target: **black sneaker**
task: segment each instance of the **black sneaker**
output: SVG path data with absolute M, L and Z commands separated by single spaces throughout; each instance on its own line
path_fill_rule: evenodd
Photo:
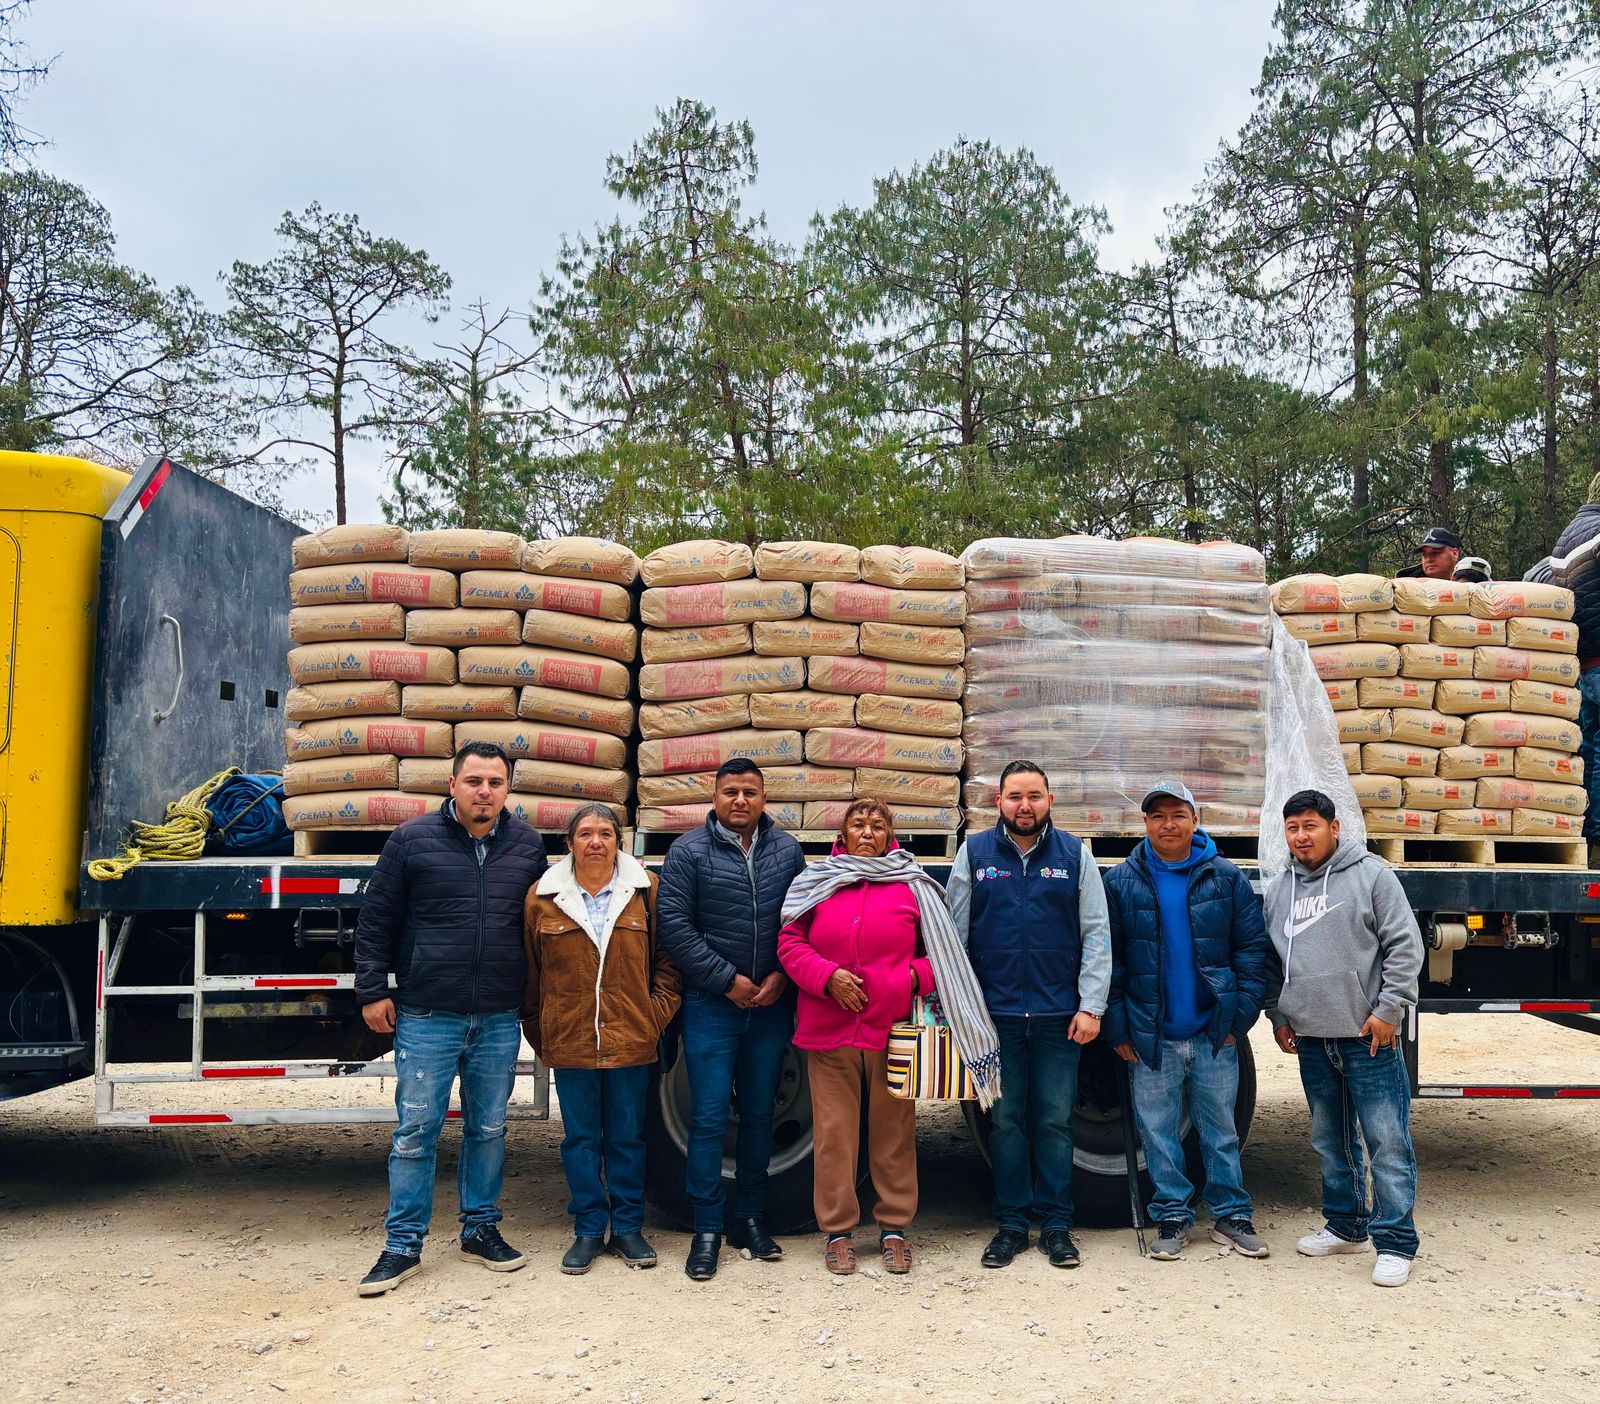
M 365 1297 L 377 1296 L 386 1293 L 420 1270 L 421 1264 L 420 1255 L 408 1255 L 385 1250 L 380 1254 L 374 1267 L 358 1284 L 358 1295 Z
M 490 1270 L 500 1272 L 516 1271 L 527 1263 L 524 1255 L 507 1244 L 494 1225 L 487 1225 L 476 1229 L 462 1232 L 459 1239 L 459 1256 L 465 1260 L 478 1262 Z
M 1081 1261 L 1079 1252 L 1067 1229 L 1047 1229 L 1042 1232 L 1038 1245 L 1040 1251 L 1046 1254 L 1051 1266 L 1061 1268 L 1077 1268 Z

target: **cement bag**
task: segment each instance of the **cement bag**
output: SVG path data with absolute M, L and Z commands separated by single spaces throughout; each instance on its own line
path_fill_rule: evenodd
M 1512 711 L 1556 716 L 1575 721 L 1578 717 L 1581 704 L 1579 689 L 1564 687 L 1542 682 L 1517 680 L 1509 684 L 1509 706 Z
M 646 739 L 658 739 L 748 727 L 750 723 L 749 698 L 745 693 L 736 695 L 657 704 L 644 704 L 640 707 L 639 720 L 641 735 Z
M 821 728 L 809 732 L 805 739 L 805 759 L 819 765 L 912 770 L 956 774 L 961 768 L 964 750 L 959 740 L 870 731 L 859 728 Z
M 855 697 L 799 689 L 784 692 L 749 694 L 750 724 L 756 728 L 806 730 L 816 726 L 853 726 L 855 722 Z
M 309 606 L 290 609 L 289 614 L 289 637 L 292 645 L 344 639 L 369 640 L 397 640 L 405 637 L 405 612 L 401 605 L 390 603 Z
M 1519 581 L 1479 583 L 1473 587 L 1469 607 L 1471 613 L 1479 618 L 1508 619 L 1519 617 L 1534 617 L 1570 621 L 1574 611 L 1574 596 L 1570 590 L 1558 586 Z
M 1337 733 L 1341 743 L 1358 743 L 1383 741 L 1389 738 L 1391 727 L 1391 712 L 1386 709 L 1358 709 L 1335 712 Z
M 639 696 L 650 701 L 680 700 L 743 693 L 784 691 L 804 687 L 806 680 L 806 667 L 804 659 L 743 655 L 735 658 L 645 665 L 639 670 Z
M 860 652 L 873 658 L 925 664 L 959 664 L 965 653 L 965 641 L 961 629 L 906 623 L 867 622 L 860 626 Z
M 1512 834 L 1518 836 L 1564 838 L 1577 840 L 1583 837 L 1583 817 L 1579 815 L 1527 809 L 1512 810 L 1513 821 Z
M 523 617 L 521 640 L 531 646 L 561 649 L 608 658 L 625 663 L 633 661 L 637 653 L 638 629 L 632 623 L 609 621 L 539 609 L 529 609 Z
M 1280 616 L 1308 614 L 1335 614 L 1341 612 L 1341 594 L 1338 581 L 1330 575 L 1310 573 L 1291 576 L 1271 586 L 1271 599 L 1273 608 Z
M 1392 729 L 1387 739 L 1402 745 L 1416 744 L 1439 747 L 1461 744 L 1467 724 L 1461 717 L 1423 708 L 1396 708 L 1392 714 Z
M 630 687 L 629 669 L 618 661 L 577 654 L 522 646 L 518 647 L 470 647 L 459 651 L 460 681 L 477 685 L 516 684 L 573 691 L 620 699 L 628 695 Z
M 1144 821 L 1141 811 L 1136 806 L 1109 803 L 1105 804 L 1058 805 L 1052 809 L 1052 819 L 1057 825 L 1076 835 L 1115 834 L 1131 834 L 1142 830 Z
M 1497 620 L 1478 619 L 1470 615 L 1439 615 L 1432 618 L 1429 641 L 1440 646 L 1450 648 L 1471 648 L 1480 645 L 1503 646 L 1506 642 L 1506 622 Z
M 958 775 L 933 773 L 871 767 L 859 767 L 854 772 L 854 797 L 879 799 L 892 804 L 905 804 L 936 808 L 959 805 L 961 797 L 961 781 Z
M 1402 808 L 1390 810 L 1373 808 L 1361 811 L 1368 836 L 1396 836 L 1400 835 L 1423 836 L 1433 834 L 1437 823 L 1437 812 Z
M 1401 807 L 1425 810 L 1469 809 L 1475 806 L 1476 781 L 1471 779 L 1435 778 L 1407 778 L 1397 782 L 1402 788 Z
M 867 693 L 958 700 L 964 691 L 966 676 L 963 667 L 890 662 L 868 657 L 819 657 L 811 658 L 807 671 L 811 687 L 820 691 L 847 693 Z
M 800 733 L 792 731 L 747 729 L 717 732 L 712 734 L 643 741 L 638 748 L 637 766 L 640 776 L 717 769 L 726 762 L 737 757 L 751 760 L 759 767 L 799 764 L 804 756 Z
M 1367 677 L 1361 679 L 1354 685 L 1361 707 L 1400 707 L 1432 709 L 1436 688 L 1441 685 L 1433 681 L 1400 677 L 1388 678 Z M 1331 687 L 1339 684 L 1327 684 Z
M 401 710 L 402 691 L 398 683 L 391 681 L 313 683 L 292 688 L 285 699 L 285 715 L 288 720 L 296 721 L 366 715 L 398 715 Z
M 477 569 L 515 570 L 520 568 L 526 546 L 521 538 L 509 532 L 467 529 L 441 529 L 410 533 L 408 560 L 413 566 L 441 568 L 458 572 Z
M 1510 775 L 1514 769 L 1513 750 L 1463 745 L 1441 748 L 1437 774 L 1441 779 L 1474 780 L 1487 776 Z
M 1291 637 L 1311 645 L 1356 642 L 1358 637 L 1358 619 L 1365 617 L 1354 614 L 1326 613 L 1286 614 L 1282 616 L 1283 625 Z
M 1358 683 L 1354 680 L 1334 680 L 1323 683 L 1331 707 L 1336 712 L 1352 710 L 1359 705 Z
M 347 563 L 403 562 L 407 560 L 409 533 L 405 528 L 386 524 L 355 524 L 330 527 L 295 539 L 291 545 L 291 561 L 294 570 Z
M 1262 815 L 1259 806 L 1212 804 L 1208 803 L 1199 805 L 1199 824 L 1210 833 L 1230 833 L 1255 832 L 1259 827 Z
M 867 582 L 897 590 L 931 590 L 962 589 L 966 579 L 965 567 L 958 558 L 928 548 L 881 545 L 867 548 L 860 554 L 860 578 Z
M 1585 778 L 1584 763 L 1581 757 L 1564 751 L 1526 745 L 1515 748 L 1513 770 L 1515 778 L 1566 784 L 1583 785 Z
M 704 826 L 713 809 L 709 802 L 701 803 L 683 803 L 665 806 L 640 807 L 638 811 L 637 820 L 638 828 L 643 831 L 680 833 L 693 831 Z
M 533 575 L 518 571 L 483 571 L 468 571 L 460 577 L 460 603 L 463 607 L 528 609 L 532 608 L 618 621 L 628 621 L 632 614 L 632 595 L 625 586 L 605 581 L 572 580 Z
M 1571 621 L 1530 618 L 1513 618 L 1504 622 L 1507 644 L 1510 648 L 1550 652 L 1576 653 L 1578 640 L 1578 626 Z
M 520 759 L 516 763 L 511 786 L 516 792 L 565 796 L 570 798 L 624 805 L 632 795 L 632 779 L 625 771 L 562 763 Z
M 505 812 L 544 832 L 564 834 L 577 810 L 596 801 L 537 795 L 513 794 L 508 799 Z M 626 809 L 620 805 L 608 805 L 619 826 L 626 826 L 628 822 Z
M 752 575 L 754 563 L 751 549 L 744 544 L 711 539 L 699 539 L 664 546 L 644 557 L 640 564 L 639 573 L 646 586 L 673 586 L 742 579 Z
M 1573 654 L 1505 648 L 1486 647 L 1474 650 L 1474 678 L 1497 681 L 1530 680 L 1572 687 L 1576 686 L 1580 672 L 1577 658 Z
M 821 767 L 804 764 L 769 768 L 763 771 L 765 789 L 768 799 L 773 801 L 802 802 L 832 800 L 848 800 L 854 797 L 854 772 L 847 769 Z
M 1389 743 L 1368 743 L 1361 747 L 1361 769 L 1364 773 L 1403 776 L 1433 776 L 1436 772 L 1439 755 L 1437 748 Z
M 839 830 L 849 806 L 849 800 L 833 801 L 811 801 L 804 804 L 801 829 L 815 833 L 822 833 Z
M 1361 748 L 1359 744 L 1340 744 L 1338 748 L 1342 765 L 1346 774 L 1352 776 L 1359 773 L 1361 769 Z
M 1405 609 L 1395 604 L 1394 585 L 1387 577 L 1364 573 L 1350 573 L 1336 577 L 1340 594 L 1339 611 L 1346 612 L 1384 611 L 1394 608 Z
M 634 722 L 634 706 L 632 702 L 537 686 L 524 686 L 520 690 L 516 715 L 523 720 L 546 722 L 614 735 L 625 738 L 632 733 Z
M 1403 798 L 1403 787 L 1407 782 L 1397 777 L 1383 776 L 1370 776 L 1358 774 L 1352 776 L 1350 782 L 1358 803 L 1364 809 L 1377 808 L 1390 809 L 1401 807 Z
M 1436 833 L 1440 835 L 1457 836 L 1469 836 L 1504 834 L 1509 835 L 1512 830 L 1512 810 L 1471 808 L 1470 809 L 1444 810 L 1439 813 Z
M 823 582 L 811 587 L 811 612 L 821 618 L 838 622 L 908 622 L 934 626 L 959 627 L 966 618 L 966 599 L 962 590 L 895 590 L 878 585 Z
M 386 754 L 401 756 L 453 756 L 455 752 L 454 729 L 449 723 L 437 721 L 417 721 L 392 718 L 348 718 L 339 720 L 313 720 L 286 731 L 286 753 L 292 761 L 320 756 Z
M 741 624 L 717 624 L 681 629 L 644 628 L 640 635 L 641 655 L 645 663 L 661 663 L 699 660 L 744 654 L 752 651 L 751 625 Z
M 795 619 L 806 613 L 807 593 L 805 586 L 788 582 L 741 579 L 731 581 L 658 587 L 645 590 L 640 601 L 640 617 L 645 624 L 658 627 L 679 628 L 705 625 Z
M 639 558 L 627 547 L 602 538 L 576 536 L 528 542 L 522 557 L 522 569 L 531 574 L 560 577 L 581 581 L 602 581 L 624 586 L 631 585 L 641 574 Z
M 1454 715 L 1464 715 L 1485 711 L 1507 710 L 1511 704 L 1511 684 L 1477 681 L 1450 680 L 1438 682 L 1433 705 L 1436 710 Z
M 1054 574 L 1005 579 L 969 580 L 964 590 L 969 614 L 1022 610 L 1044 610 L 1071 606 L 1078 600 L 1078 576 L 1067 574 Z
M 410 685 L 402 693 L 401 714 L 414 719 L 453 721 L 482 719 L 491 720 L 509 720 L 517 717 L 517 690 L 512 687 L 477 687 L 457 684 L 453 685 Z
M 1475 587 L 1469 583 L 1435 579 L 1427 577 L 1402 577 L 1393 581 L 1395 608 L 1410 614 L 1432 616 L 1460 615 L 1471 612 L 1470 603 Z
M 361 755 L 352 757 L 336 756 L 286 763 L 282 775 L 284 796 L 290 796 L 340 790 L 392 790 L 398 787 L 399 761 L 392 755 Z
M 449 781 L 453 766 L 453 759 L 415 758 L 405 758 L 398 761 L 398 788 L 404 792 L 449 795 Z
M 859 651 L 859 626 L 819 620 L 808 615 L 791 621 L 760 622 L 753 625 L 754 652 L 766 655 L 811 657 L 820 655 L 835 656 L 856 655 Z
M 636 788 L 636 799 L 641 806 L 660 807 L 697 803 L 710 804 L 715 794 L 715 771 L 698 771 L 672 775 L 639 777 Z
M 1309 650 L 1312 665 L 1319 679 L 1325 680 L 1359 679 L 1363 677 L 1394 676 L 1400 669 L 1400 650 L 1391 644 L 1357 644 L 1318 646 Z
M 968 580 L 1036 576 L 1044 569 L 1045 555 L 1053 543 L 1037 540 L 1002 538 L 988 538 L 969 544 L 962 553 L 961 559 Z
M 1587 790 L 1582 785 L 1553 783 L 1509 778 L 1481 779 L 1478 788 L 1478 803 L 1482 807 L 1544 810 L 1578 816 L 1586 812 Z
M 889 804 L 890 813 L 898 833 L 927 832 L 954 833 L 960 826 L 961 818 L 959 809 L 952 807 L 941 807 L 902 803 Z
M 450 683 L 456 681 L 456 654 L 446 648 L 412 647 L 396 643 L 346 642 L 301 645 L 288 650 L 288 666 L 291 678 L 298 685 L 333 682 L 393 680 L 403 682 Z
M 1495 713 L 1475 714 L 1466 720 L 1465 739 L 1468 745 L 1499 747 L 1530 745 L 1572 753 L 1579 750 L 1583 736 L 1577 724 L 1562 718 L 1515 712 Z
M 1391 609 L 1365 612 L 1352 616 L 1357 622 L 1357 633 L 1361 641 L 1401 644 L 1408 643 L 1427 643 L 1430 639 L 1430 620 L 1428 616 L 1408 614 Z
M 1157 581 L 1148 576 L 1126 575 L 1087 575 L 1079 577 L 1078 590 L 1078 607 L 1113 607 L 1128 608 L 1152 606 L 1155 600 Z
M 842 544 L 807 541 L 766 542 L 756 547 L 753 560 L 755 573 L 760 579 L 812 583 L 818 581 L 856 581 L 860 579 L 861 553 L 858 548 Z
M 1269 587 L 1263 582 L 1199 580 L 1174 580 L 1155 578 L 1152 582 L 1152 605 L 1159 607 L 1176 605 L 1232 612 L 1243 612 L 1261 616 L 1271 613 Z
M 404 565 L 348 565 L 315 567 L 294 571 L 289 577 L 290 605 L 294 607 L 317 605 L 394 602 L 409 607 L 455 607 L 457 603 L 457 576 L 447 571 L 414 568 Z
M 443 800 L 438 796 L 382 791 L 359 790 L 333 792 L 287 798 L 283 805 L 285 821 L 292 830 L 302 830 L 347 827 L 394 827 L 420 815 L 433 812 L 441 807 Z
M 1474 657 L 1482 650 L 1441 648 L 1431 643 L 1400 646 L 1400 672 L 1406 676 L 1430 679 L 1464 679 L 1474 677 Z
M 622 738 L 603 733 L 545 723 L 519 720 L 515 722 L 482 721 L 459 723 L 456 729 L 457 746 L 472 741 L 487 741 L 501 746 L 513 761 L 531 760 L 619 770 L 625 765 L 626 744 Z
M 1126 638 L 1160 643 L 1175 642 L 1245 643 L 1265 644 L 1270 636 L 1270 624 L 1265 616 L 1234 611 L 1177 605 L 1152 605 L 1132 608 L 1126 611 L 1121 632 Z
M 458 608 L 454 609 L 418 609 L 405 612 L 405 635 L 408 643 L 456 648 L 474 645 L 514 645 L 520 642 L 522 619 L 515 609 L 493 610 L 482 608 Z
M 929 736 L 960 737 L 962 728 L 962 711 L 959 703 L 930 699 L 897 697 L 880 694 L 862 694 L 855 700 L 855 725 L 868 729 Z

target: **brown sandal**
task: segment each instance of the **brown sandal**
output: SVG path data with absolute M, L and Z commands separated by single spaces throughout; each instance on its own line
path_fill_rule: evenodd
M 892 1274 L 905 1274 L 910 1271 L 912 1260 L 908 1244 L 903 1234 L 897 1233 L 890 1233 L 883 1236 L 880 1244 L 886 1271 Z
M 839 1275 L 853 1274 L 858 1267 L 853 1241 L 849 1236 L 832 1238 L 827 1241 L 825 1249 L 825 1262 L 828 1272 Z

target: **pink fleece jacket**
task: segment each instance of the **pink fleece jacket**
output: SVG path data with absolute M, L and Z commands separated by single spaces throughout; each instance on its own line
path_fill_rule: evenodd
M 916 972 L 919 991 L 925 995 L 935 988 L 931 962 L 918 955 L 921 915 L 909 884 L 863 882 L 846 887 L 785 926 L 778 935 L 779 961 L 799 989 L 795 1047 L 824 1052 L 846 1047 L 883 1050 L 892 1024 L 909 1016 L 912 996 L 912 970 Z M 858 1014 L 845 1011 L 825 991 L 830 976 L 840 967 L 860 977 L 866 991 L 866 1005 Z

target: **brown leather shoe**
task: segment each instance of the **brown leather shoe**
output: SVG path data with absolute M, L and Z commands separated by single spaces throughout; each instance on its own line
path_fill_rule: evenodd
M 825 1261 L 828 1271 L 834 1274 L 845 1275 L 854 1273 L 858 1267 L 854 1245 L 849 1237 L 837 1237 L 828 1240 L 825 1250 Z
M 910 1271 L 912 1259 L 908 1243 L 902 1234 L 889 1234 L 881 1238 L 881 1249 L 886 1271 L 893 1274 L 905 1274 Z

